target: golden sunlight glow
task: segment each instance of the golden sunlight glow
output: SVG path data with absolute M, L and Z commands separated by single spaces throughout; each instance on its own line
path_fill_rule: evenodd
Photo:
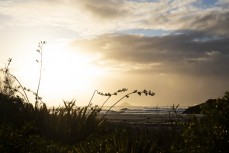
M 98 66 L 95 61 L 99 59 L 101 55 L 97 54 L 91 54 L 85 53 L 85 50 L 78 48 L 72 48 L 69 44 L 69 40 L 49 40 L 43 47 L 43 66 L 41 76 L 41 82 L 39 90 L 39 95 L 48 106 L 53 106 L 62 105 L 62 100 L 69 100 L 76 99 L 79 105 L 83 105 L 87 104 L 90 99 L 91 94 L 100 87 L 101 83 L 103 80 L 104 76 L 107 76 L 109 72 L 104 68 Z M 29 42 L 28 45 L 18 45 L 16 49 L 11 50 L 21 50 L 26 51 L 22 54 L 18 53 L 12 54 L 15 56 L 8 56 L 13 59 L 10 68 L 11 73 L 15 75 L 22 85 L 31 91 L 36 92 L 38 87 L 40 67 L 40 55 L 37 51 L 36 53 L 37 45 L 38 44 Z M 31 103 L 34 103 L 34 95 L 28 91 L 28 95 Z M 2 63 L 2 69 L 6 63 Z M 18 85 L 16 81 L 14 85 Z
M 52 96 L 56 96 L 56 94 L 63 94 L 63 96 L 67 96 L 67 94 L 71 94 L 68 92 L 77 92 L 75 91 L 80 90 L 82 91 L 86 90 L 91 86 L 93 86 L 97 78 L 103 74 L 103 71 L 97 67 L 91 64 L 92 60 L 92 58 L 88 56 L 84 55 L 81 54 L 76 51 L 74 52 L 66 49 L 68 48 L 63 44 L 61 45 L 55 44 L 51 45 L 47 45 L 44 49 L 43 56 L 44 56 L 43 60 L 43 78 L 42 83 L 45 91 L 44 92 L 49 94 L 49 96 L 53 93 L 54 95 Z M 50 93 L 51 89 L 52 93 Z

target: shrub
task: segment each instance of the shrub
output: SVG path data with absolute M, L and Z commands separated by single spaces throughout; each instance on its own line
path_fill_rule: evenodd
M 10 96 L 3 93 L 0 93 L 0 124 L 6 124 L 10 123 L 16 125 L 16 126 L 20 126 L 24 124 L 26 122 L 30 122 L 32 119 L 32 114 L 34 110 L 33 106 L 31 104 L 23 102 L 23 99 L 19 98 L 21 97 Z
M 183 134 L 182 132 L 183 141 L 181 146 L 180 147 L 183 152 L 207 152 L 211 153 L 220 152 L 227 152 L 227 151 L 229 147 L 229 92 L 226 92 L 224 96 L 220 98 L 213 100 L 210 101 L 201 107 L 202 112 L 204 115 L 201 119 L 197 119 L 194 115 L 190 122 L 186 123 L 183 128 Z

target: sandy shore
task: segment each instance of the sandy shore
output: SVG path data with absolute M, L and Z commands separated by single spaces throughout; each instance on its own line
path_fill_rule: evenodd
M 145 125 L 150 124 L 148 125 L 157 124 L 170 124 L 174 122 L 174 121 L 183 120 L 188 120 L 189 116 L 190 115 L 184 114 L 180 114 L 177 116 L 173 114 L 134 114 L 110 113 L 112 114 L 108 114 L 104 117 L 109 121 L 112 122 L 116 122 L 134 124 L 143 124 Z M 199 114 L 197 115 L 194 116 L 200 117 L 203 115 Z M 103 114 L 99 115 L 102 116 L 102 115 Z

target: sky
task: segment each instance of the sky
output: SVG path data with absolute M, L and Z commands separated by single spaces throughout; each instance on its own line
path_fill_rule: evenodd
M 224 92 L 229 90 L 229 0 L 102 0 L 0 0 L 0 67 L 4 68 L 7 63 L 8 58 L 12 58 L 10 69 L 22 84 L 36 92 L 39 76 L 39 64 L 35 61 L 40 58 L 36 50 L 40 41 L 47 41 L 43 48 L 43 64 L 40 91 L 40 95 L 48 106 L 61 105 L 63 100 L 69 101 L 75 99 L 77 105 L 87 105 L 94 91 L 111 92 L 128 87 L 128 91 L 148 89 L 156 93 L 154 97 L 147 97 L 134 95 L 122 101 L 133 105 L 158 106 L 176 105 L 189 106 L 201 103 L 211 98 L 218 98 L 223 96 Z M 105 97 L 96 96 L 92 103 L 101 105 Z M 106 105 L 111 105 L 119 99 L 121 95 L 112 98 Z

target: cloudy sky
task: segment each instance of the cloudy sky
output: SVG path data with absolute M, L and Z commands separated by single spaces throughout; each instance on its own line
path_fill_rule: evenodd
M 222 96 L 224 92 L 229 90 L 229 0 L 103 0 L 0 0 L 0 66 L 3 68 L 8 58 L 12 58 L 11 70 L 25 86 L 35 91 L 37 87 L 40 65 L 35 61 L 40 56 L 35 52 L 39 41 L 48 41 L 43 50 L 43 63 L 41 87 L 41 96 L 48 105 L 59 105 L 63 99 L 67 100 L 76 99 L 79 105 L 85 105 L 95 89 L 105 92 L 112 92 L 125 87 L 131 91 L 135 89 L 149 89 L 157 94 L 153 97 L 142 97 L 134 96 L 124 100 L 134 105 L 162 106 L 175 104 L 186 105 L 194 105 L 205 101 L 210 98 L 217 98 Z M 101 100 L 95 100 L 94 104 L 101 104 Z M 117 99 L 113 98 L 108 104 L 112 104 Z

